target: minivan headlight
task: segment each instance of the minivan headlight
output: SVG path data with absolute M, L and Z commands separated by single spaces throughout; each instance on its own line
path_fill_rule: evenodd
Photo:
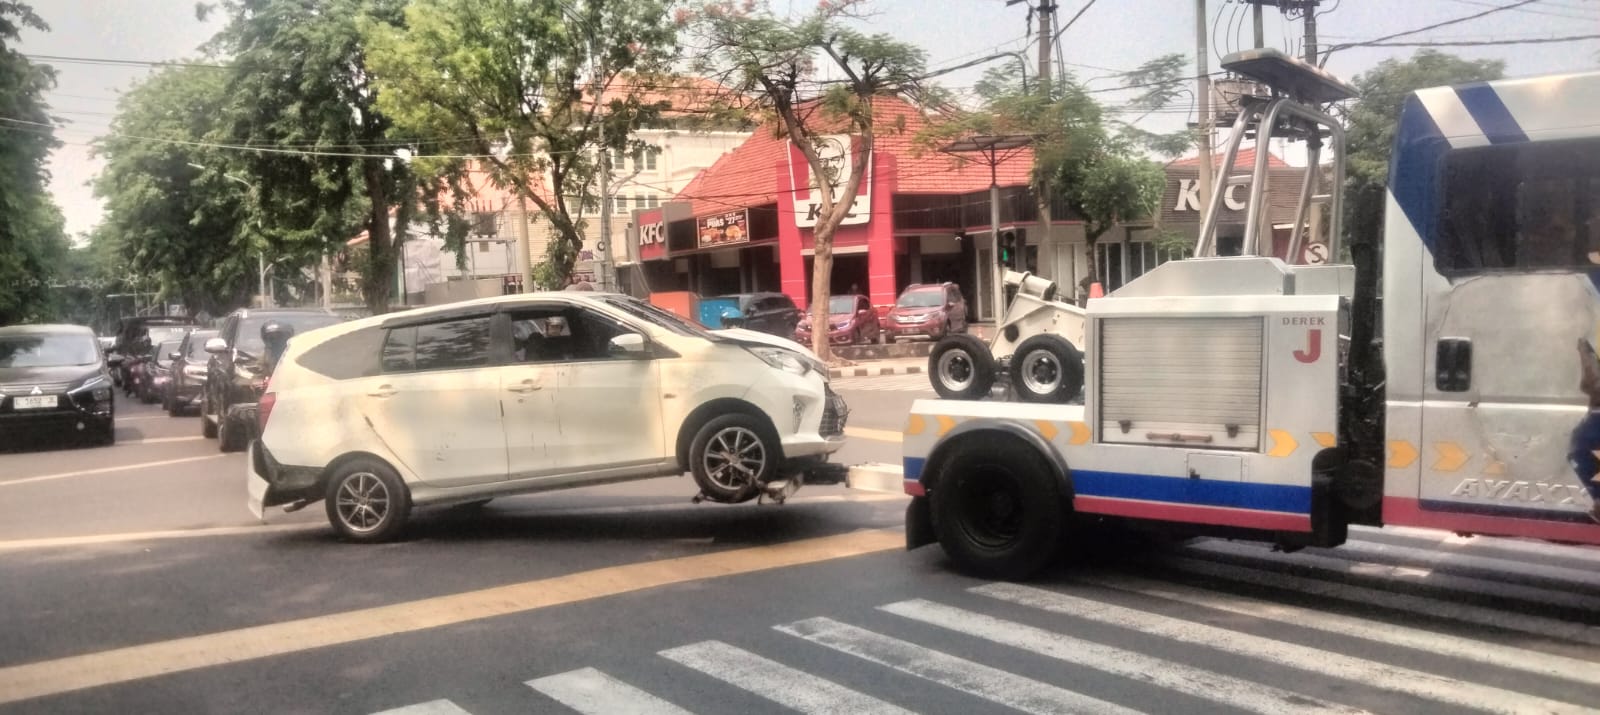
M 112 384 L 103 376 L 96 376 L 87 380 L 79 386 L 69 391 L 69 394 L 76 394 L 88 391 L 92 391 L 92 397 L 97 401 L 108 401 L 111 397 L 111 392 Z
M 799 375 L 805 375 L 811 368 L 800 354 L 785 349 L 774 347 L 748 347 L 749 352 L 761 359 L 773 368 L 784 370 Z

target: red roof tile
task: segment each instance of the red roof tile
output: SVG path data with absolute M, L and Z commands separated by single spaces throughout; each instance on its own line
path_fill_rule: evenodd
M 1252 168 L 1256 160 L 1256 147 L 1240 147 L 1235 160 L 1235 168 Z M 1198 155 L 1177 160 L 1171 163 L 1171 166 L 1180 167 L 1198 166 L 1200 162 Z M 1269 151 L 1268 156 L 1268 163 L 1270 168 L 1290 168 L 1290 165 Z M 1213 153 L 1213 166 L 1220 166 L 1223 159 L 1223 153 L 1219 150 Z
M 915 145 L 916 135 L 936 120 L 900 98 L 878 98 L 875 107 L 875 119 L 880 127 L 896 127 L 895 131 L 878 131 L 875 152 L 895 156 L 898 161 L 897 194 L 952 194 L 979 191 L 990 187 L 990 167 L 978 157 L 960 158 Z M 776 202 L 776 173 L 788 159 L 788 140 L 770 123 L 758 129 L 749 139 L 696 176 L 677 196 L 678 201 L 689 201 L 696 216 L 736 208 L 758 206 Z M 1031 150 L 1025 148 L 1003 157 L 996 174 L 1000 186 L 1017 186 L 1029 184 L 1033 158 Z M 817 130 L 843 129 L 843 122 L 821 121 Z

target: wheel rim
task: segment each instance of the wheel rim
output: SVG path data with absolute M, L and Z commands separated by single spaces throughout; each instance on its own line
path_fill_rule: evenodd
M 744 427 L 728 427 L 714 434 L 707 444 L 703 458 L 703 464 L 707 477 L 717 487 L 731 491 L 737 491 L 754 482 L 764 469 L 767 457 L 762 440 L 752 431 Z
M 1062 380 L 1062 371 L 1060 362 L 1050 352 L 1041 349 L 1031 352 L 1024 358 L 1020 373 L 1025 387 L 1031 392 L 1042 395 L 1052 394 L 1060 387 Z
M 1010 471 L 996 466 L 975 470 L 957 486 L 957 498 L 962 506 L 958 525 L 969 541 L 986 549 L 1003 549 L 1014 545 L 1022 532 L 1025 499 L 1019 483 Z
M 975 366 L 971 355 L 963 349 L 951 349 L 941 355 L 938 362 L 940 380 L 945 386 L 953 391 L 962 391 L 970 387 L 975 379 Z
M 390 509 L 390 496 L 388 488 L 381 479 L 371 472 L 357 472 L 346 477 L 341 483 L 336 495 L 336 511 L 343 526 L 354 532 L 367 533 L 374 531 L 385 521 Z

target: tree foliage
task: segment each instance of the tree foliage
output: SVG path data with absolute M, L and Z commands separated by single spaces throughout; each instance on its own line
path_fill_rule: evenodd
M 1347 115 L 1347 165 L 1345 234 L 1352 245 L 1376 242 L 1381 232 L 1383 207 L 1388 175 L 1388 164 L 1399 114 L 1406 96 L 1416 89 L 1501 78 L 1506 64 L 1499 60 L 1467 60 L 1432 49 L 1422 49 L 1409 59 L 1388 59 L 1353 80 L 1359 96 Z
M 393 297 L 398 244 L 403 242 L 422 199 L 415 174 L 393 154 L 389 118 L 378 106 L 378 94 L 368 67 L 368 51 L 358 25 L 362 18 L 399 23 L 405 0 L 222 0 L 220 9 L 228 14 L 228 23 L 210 45 L 213 51 L 230 58 L 221 139 L 228 144 L 279 147 L 277 151 L 237 152 L 236 160 L 253 183 L 252 199 L 268 253 L 293 270 L 341 248 L 350 237 L 363 230 L 369 238 L 362 293 L 370 312 L 386 312 Z
M 124 262 L 121 274 L 104 277 L 127 280 L 134 276 L 145 278 L 163 300 L 183 303 L 193 313 L 222 314 L 247 302 L 257 283 L 257 246 L 247 188 L 236 172 L 244 171 L 233 154 L 204 146 L 222 129 L 220 114 L 226 102 L 226 75 L 214 68 L 190 66 L 162 69 L 122 96 L 109 134 L 96 143 L 96 152 L 107 164 L 94 183 L 95 193 L 105 201 L 106 212 L 93 242 L 114 247 Z
M 865 34 L 854 29 L 848 20 L 866 4 L 856 0 L 823 0 L 812 13 L 793 19 L 777 16 L 766 2 L 713 0 L 680 15 L 679 21 L 692 27 L 701 51 L 694 61 L 698 70 L 722 82 L 743 111 L 771 119 L 806 159 L 811 175 L 839 188 L 818 191 L 821 207 L 814 231 L 814 255 L 810 310 L 814 325 L 827 325 L 833 258 L 833 238 L 859 192 L 866 166 L 879 133 L 900 131 L 902 127 L 880 125 L 875 114 L 876 102 L 883 97 L 912 97 L 921 93 L 927 58 L 923 50 L 883 34 Z M 835 177 L 819 152 L 821 136 L 831 134 L 853 135 L 851 171 L 848 177 Z M 814 331 L 812 346 L 818 356 L 828 360 L 830 347 L 827 330 Z
M 473 153 L 496 186 L 510 188 L 537 208 L 556 235 L 536 276 L 547 289 L 567 284 L 583 244 L 585 204 L 599 205 L 595 184 L 608 157 L 641 149 L 631 130 L 655 121 L 666 106 L 663 73 L 676 53 L 675 31 L 662 0 L 414 0 L 405 8 L 403 20 L 372 15 L 362 24 L 380 107 L 405 136 L 452 138 L 448 142 L 418 147 L 437 147 L 444 154 Z M 459 159 L 419 161 L 418 169 L 431 175 L 458 177 L 470 166 Z
M 51 120 L 42 94 L 54 85 L 55 73 L 49 66 L 34 64 L 14 48 L 24 29 L 47 31 L 48 27 L 28 4 L 11 0 L 0 0 L 0 115 L 14 121 L 0 124 L 0 326 L 46 317 L 50 304 L 50 285 L 56 265 L 67 249 L 62 216 L 47 192 L 45 163 L 51 150 L 58 144 L 49 128 Z

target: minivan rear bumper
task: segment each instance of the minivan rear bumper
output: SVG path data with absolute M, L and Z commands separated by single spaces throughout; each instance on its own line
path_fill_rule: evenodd
M 323 470 L 316 467 L 284 465 L 278 462 L 260 439 L 252 439 L 247 447 L 246 474 L 248 498 L 247 506 L 258 519 L 264 519 L 264 508 L 300 501 L 313 501 L 323 497 Z

